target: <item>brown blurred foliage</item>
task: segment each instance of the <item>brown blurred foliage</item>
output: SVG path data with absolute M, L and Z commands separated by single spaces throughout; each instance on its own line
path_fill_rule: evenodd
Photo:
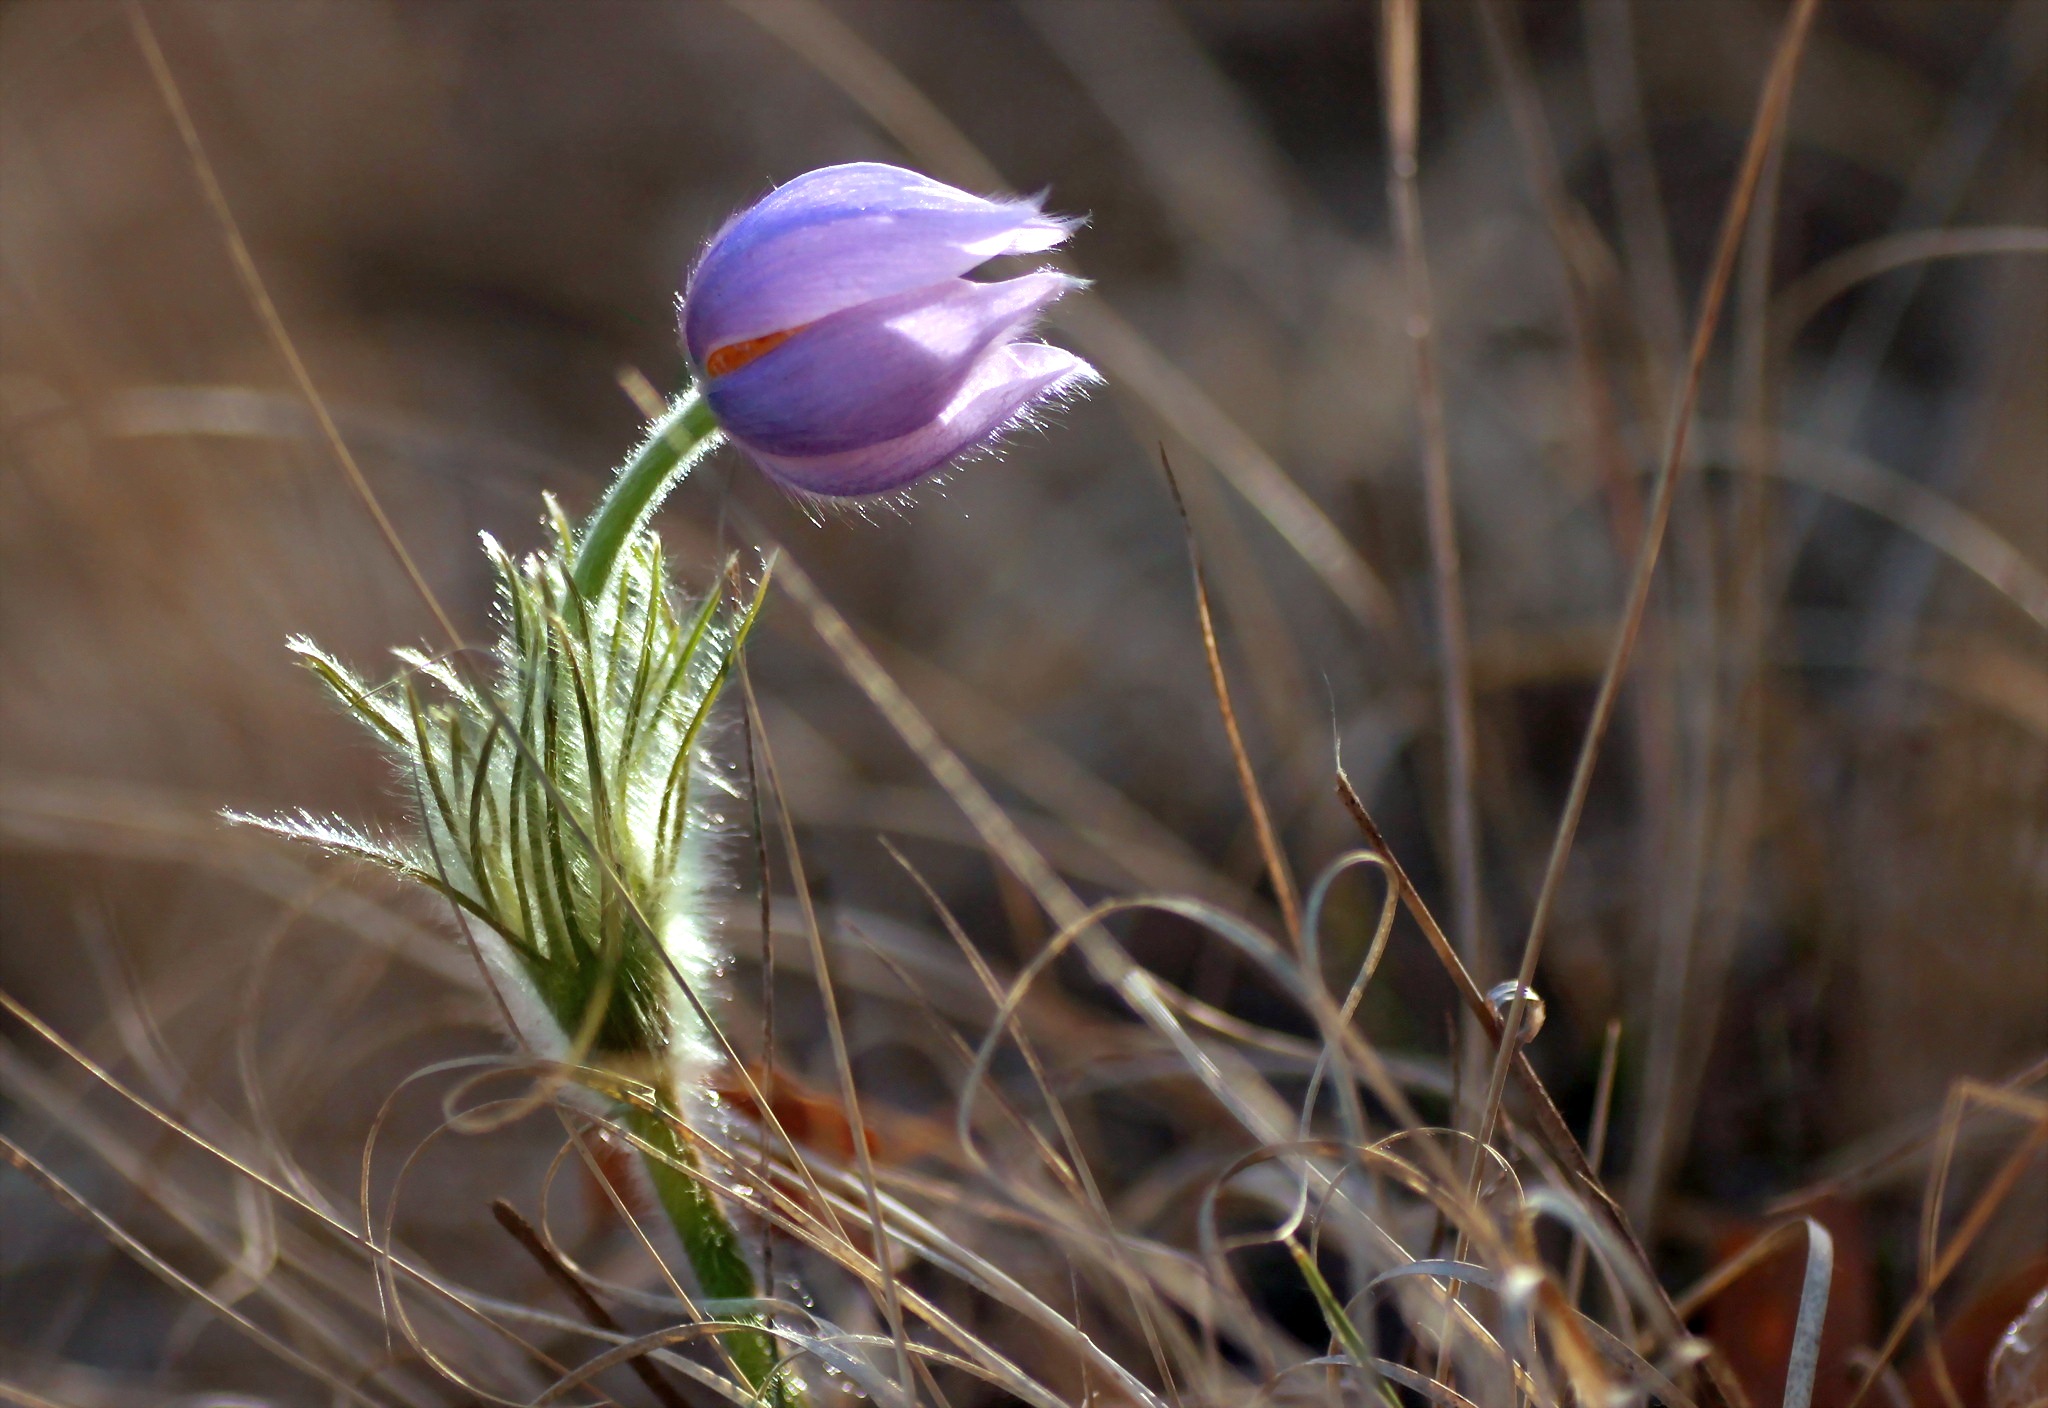
M 530 546 L 543 488 L 583 509 L 640 424 L 619 369 L 674 387 L 673 296 L 700 239 L 765 185 L 820 163 L 882 158 L 975 185 L 964 161 L 1091 218 L 1074 257 L 1138 342 L 1056 324 L 1108 377 L 1096 397 L 898 510 L 810 519 L 727 453 L 675 498 L 662 524 L 703 582 L 760 521 L 813 573 L 1072 879 L 1091 893 L 1189 889 L 1271 919 L 1195 632 L 1179 529 L 1156 464 L 1163 444 L 1186 481 L 1256 762 L 1298 870 L 1310 875 L 1356 840 L 1328 791 L 1332 739 L 1433 900 L 1449 885 L 1434 634 L 1402 276 L 1388 217 L 1376 11 L 1344 0 L 414 0 L 149 0 L 148 12 L 280 314 L 406 544 L 465 632 L 482 633 L 489 601 L 477 530 Z M 1676 1280 L 1728 1248 L 1726 1219 L 1902 1148 L 1857 1179 L 1858 1303 L 1891 1314 L 1903 1301 L 1935 1116 L 1957 1078 L 2002 1079 L 2048 1050 L 2048 274 L 2039 251 L 1918 261 L 1845 288 L 1796 329 L 1767 321 L 1827 261 L 1900 232 L 2048 225 L 2048 5 L 1842 0 L 1824 7 L 1800 79 L 1766 243 L 1716 352 L 1635 687 L 1605 757 L 1538 982 L 1552 1017 L 1534 1053 L 1574 1117 L 1585 1115 L 1604 1023 L 1625 1021 L 1611 1170 L 1665 1239 Z M 342 476 L 253 313 L 122 7 L 111 0 L 13 0 L 0 21 L 0 988 L 203 1122 L 239 1109 L 230 1032 L 253 1026 L 284 1134 L 316 1173 L 350 1187 L 366 1119 L 388 1088 L 434 1055 L 494 1047 L 459 966 L 368 963 L 342 920 L 281 921 L 313 870 L 213 821 L 220 807 L 399 815 L 375 756 L 288 662 L 281 642 L 301 632 L 364 666 L 436 629 Z M 1619 599 L 1692 305 L 1783 8 L 1766 0 L 1635 4 L 1509 6 L 1515 53 L 1489 54 L 1475 7 L 1425 6 L 1421 179 L 1473 649 L 1487 972 L 1505 976 L 1519 944 Z M 782 604 L 751 661 L 812 869 L 834 908 L 929 930 L 926 908 L 872 838 L 899 837 L 1000 962 L 1040 939 L 964 826 Z M 2 1175 L 6 1240 L 0 1359 L 144 1374 L 177 1314 L 103 1268 L 92 1240 Z M 1388 618 L 1360 620 L 1217 465 L 1263 458 L 1295 482 L 1387 590 Z M 1406 935 L 1366 1019 L 1389 1048 L 1440 1059 L 1446 986 Z M 1269 996 L 1190 929 L 1160 920 L 1136 941 L 1147 960 L 1235 1010 L 1262 1015 Z M 939 1100 L 900 1009 L 874 996 L 859 1021 L 880 1097 L 916 1109 Z M 2048 1196 L 2023 1190 L 1941 1307 L 2009 1275 L 2048 1240 Z M 412 1208 L 452 1246 L 485 1241 L 481 1169 Z M 1544 114 L 1563 204 L 1548 208 L 1506 98 L 1521 80 Z M 1970 1190 L 2012 1140 L 1997 1120 L 1965 1123 L 1951 1178 Z M 320 1036 L 375 1018 L 357 1073 L 328 1090 Z M 51 1121 L 8 1078 L 0 1124 L 52 1149 Z M 1329 932 L 1356 949 L 1376 902 L 1339 891 Z M 1786 432 L 1761 461 L 1742 449 L 1746 416 Z M 9 1026 L 10 1061 L 53 1073 L 49 1052 Z M 1145 394 L 1145 356 L 1180 378 L 1179 401 Z M 209 1340 L 215 1382 L 237 1383 L 236 1345 Z M 821 1071 L 799 1019 L 785 1060 Z M 1109 1144 L 1128 1178 L 1154 1156 Z M 735 905 L 754 882 L 736 845 Z

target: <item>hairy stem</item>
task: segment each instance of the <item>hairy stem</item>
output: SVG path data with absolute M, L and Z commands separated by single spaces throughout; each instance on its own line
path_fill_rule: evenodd
M 619 471 L 607 493 L 579 536 L 572 576 L 577 589 L 586 599 L 595 598 L 610 579 L 621 547 L 672 488 L 684 478 L 697 461 L 720 443 L 722 435 L 704 398 L 694 388 L 677 397 L 664 414 L 651 425 L 646 439 Z
M 755 1278 L 737 1232 L 709 1189 L 696 1175 L 698 1157 L 679 1135 L 670 1100 L 665 1096 L 659 1110 L 634 1105 L 625 1110 L 626 1125 L 652 1152 L 642 1158 L 659 1201 L 681 1241 L 705 1299 L 713 1301 L 751 1300 L 757 1293 Z M 770 1408 L 803 1408 L 807 1400 L 799 1381 L 791 1371 L 777 1372 L 780 1360 L 774 1336 L 761 1329 L 742 1329 L 720 1336 L 735 1369 Z M 713 1317 L 758 1326 L 765 1322 L 758 1314 L 712 1312 Z

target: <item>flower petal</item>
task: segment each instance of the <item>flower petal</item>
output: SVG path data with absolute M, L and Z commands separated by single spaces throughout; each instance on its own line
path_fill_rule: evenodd
M 875 163 L 857 163 L 815 170 L 784 185 L 730 221 L 713 239 L 689 279 L 681 320 L 685 348 L 700 370 L 711 353 L 724 345 L 793 329 L 865 302 L 961 275 L 997 256 L 1045 251 L 1062 242 L 1076 223 L 1043 214 L 1034 200 L 986 200 L 901 168 Z
M 765 452 L 743 441 L 739 442 L 770 477 L 795 492 L 822 497 L 856 497 L 883 494 L 903 488 L 961 458 L 990 445 L 1022 419 L 1034 403 L 1069 393 L 1099 378 L 1089 363 L 1062 349 L 1039 343 L 1010 343 L 987 353 L 936 419 L 904 436 L 858 449 L 817 456 L 785 456 Z
M 713 412 L 730 435 L 775 456 L 816 456 L 854 450 L 905 435 L 941 415 L 988 348 L 1008 337 L 1075 284 L 1071 278 L 1051 270 L 997 283 L 950 279 L 889 298 L 862 303 L 812 324 L 733 371 L 703 383 Z

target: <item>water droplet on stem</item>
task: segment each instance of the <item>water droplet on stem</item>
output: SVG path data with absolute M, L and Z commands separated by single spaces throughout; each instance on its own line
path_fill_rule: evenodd
M 1487 992 L 1487 999 L 1497 1017 L 1505 1023 L 1518 992 L 1524 993 L 1523 1008 L 1518 1030 L 1518 1043 L 1525 1046 L 1536 1037 L 1545 1023 L 1547 1012 L 1544 1000 L 1533 988 L 1524 988 L 1514 980 L 1507 980 L 1495 985 Z

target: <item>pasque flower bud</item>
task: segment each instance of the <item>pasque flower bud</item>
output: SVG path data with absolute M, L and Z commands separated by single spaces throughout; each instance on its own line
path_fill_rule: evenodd
M 891 165 L 857 163 L 815 170 L 784 185 L 728 222 L 711 241 L 689 279 L 680 307 L 680 335 L 710 410 L 722 429 L 775 480 L 801 493 L 825 497 L 868 496 L 901 489 L 996 440 L 1040 402 L 1075 390 L 1096 377 L 1088 363 L 1062 349 L 1023 339 L 1036 315 L 1078 283 L 1053 269 L 989 283 L 962 277 L 994 257 L 1045 252 L 1065 240 L 1075 223 L 1044 214 L 1033 200 L 986 200 Z
M 775 1408 L 802 1408 L 808 1393 L 757 1309 L 754 1269 L 684 1130 L 702 1109 L 723 1050 L 709 1023 L 721 969 L 708 909 L 717 818 L 706 798 L 733 792 L 704 728 L 761 600 L 744 607 L 719 592 L 686 607 L 674 597 L 650 517 L 664 495 L 726 437 L 783 486 L 814 497 L 857 497 L 897 491 L 996 440 L 1036 405 L 1095 379 L 1093 368 L 1068 352 L 1023 338 L 1035 316 L 1077 282 L 1052 269 L 989 283 L 962 277 L 993 258 L 1050 250 L 1073 228 L 1027 201 L 984 200 L 893 166 L 857 164 L 812 171 L 732 219 L 708 246 L 684 293 L 680 326 L 696 381 L 657 419 L 580 531 L 549 506 L 550 543 L 520 562 L 487 543 L 500 586 L 499 638 L 489 663 L 403 651 L 400 679 L 374 686 L 304 640 L 293 646 L 392 755 L 411 801 L 412 826 L 388 839 L 315 817 L 238 818 L 386 868 L 453 901 L 521 1038 L 542 1053 L 605 1069 L 619 1119 L 642 1148 L 647 1173 L 707 1296 L 733 1318 L 722 1344 L 745 1388 Z

